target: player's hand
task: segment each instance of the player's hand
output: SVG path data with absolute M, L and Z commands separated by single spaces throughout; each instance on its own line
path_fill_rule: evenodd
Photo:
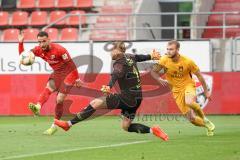
M 210 102 L 211 100 L 211 96 L 210 91 L 209 93 L 208 91 L 204 93 L 206 97 Z
M 21 44 L 24 40 L 24 35 L 22 31 L 21 31 L 19 35 L 18 36 L 18 40 Z
M 105 96 L 110 94 L 111 93 L 110 90 L 110 86 L 103 85 L 101 89 L 101 90 Z
M 75 86 L 78 87 L 79 87 L 83 86 L 83 82 L 79 79 L 78 78 L 75 82 Z
M 151 55 L 151 59 L 154 60 L 159 60 L 161 56 L 159 52 L 154 49 L 153 50 L 150 55 Z

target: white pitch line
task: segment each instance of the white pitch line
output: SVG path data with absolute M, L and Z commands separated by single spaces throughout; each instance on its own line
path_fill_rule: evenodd
M 25 154 L 21 155 L 11 156 L 3 158 L 0 158 L 0 160 L 8 160 L 13 159 L 24 158 L 38 156 L 52 154 L 68 152 L 84 150 L 99 149 L 103 148 L 107 148 L 123 146 L 135 144 L 146 143 L 151 141 L 139 141 L 131 142 L 127 142 L 116 144 L 107 145 L 88 147 L 83 147 L 70 149 L 55 151 L 46 152 L 30 154 Z

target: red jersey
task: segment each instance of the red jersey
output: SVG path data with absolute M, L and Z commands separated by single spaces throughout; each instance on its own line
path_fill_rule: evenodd
M 64 47 L 58 44 L 52 43 L 50 43 L 50 49 L 46 51 L 42 50 L 43 49 L 39 46 L 34 47 L 32 50 L 32 51 L 35 55 L 36 56 L 40 57 L 48 63 L 54 71 L 55 73 L 65 75 L 71 76 L 74 79 L 79 79 L 77 69 L 68 52 Z M 19 43 L 19 54 L 23 51 L 24 51 L 23 43 Z
M 37 56 L 41 58 L 47 62 L 52 68 L 55 71 L 59 70 L 63 70 L 66 69 L 65 66 L 65 64 L 69 63 L 73 63 L 71 58 L 68 52 L 65 48 L 58 44 L 52 43 L 50 43 L 50 49 L 47 51 L 41 50 L 43 49 L 39 46 L 36 46 L 36 47 L 32 49 L 32 52 Z

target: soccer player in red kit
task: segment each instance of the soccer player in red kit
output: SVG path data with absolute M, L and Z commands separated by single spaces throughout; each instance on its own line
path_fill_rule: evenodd
M 55 119 L 60 119 L 63 113 L 63 102 L 72 86 L 81 87 L 81 81 L 80 81 L 77 69 L 68 52 L 65 48 L 58 44 L 50 42 L 50 40 L 47 32 L 43 31 L 40 31 L 37 36 L 37 40 L 39 45 L 30 50 L 37 56 L 41 58 L 49 64 L 53 70 L 53 72 L 50 76 L 46 86 L 40 95 L 36 104 L 33 103 L 29 103 L 29 108 L 35 115 L 39 115 L 41 108 L 48 99 L 51 94 L 56 91 L 58 92 L 56 100 L 55 115 Z M 22 32 L 18 37 L 19 41 L 19 55 L 24 51 L 24 44 L 23 46 L 24 36 Z M 49 135 L 53 135 L 57 131 L 57 127 L 54 124 L 42 134 Z

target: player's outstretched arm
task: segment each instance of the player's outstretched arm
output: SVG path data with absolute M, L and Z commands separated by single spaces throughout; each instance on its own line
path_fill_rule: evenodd
M 137 62 L 139 62 L 151 60 L 159 60 L 161 56 L 159 52 L 157 52 L 154 48 L 153 50 L 150 54 L 146 55 L 142 55 L 142 54 L 135 55 L 135 58 Z
M 198 79 L 201 83 L 203 87 L 205 96 L 210 100 L 211 100 L 211 96 L 210 93 L 207 88 L 206 82 L 201 73 L 199 72 L 201 71 L 198 71 L 194 73 L 197 77 Z
M 24 35 L 21 31 L 20 34 L 18 36 L 18 43 L 19 41 L 18 46 L 19 56 L 24 50 L 24 44 L 23 46 L 24 39 Z

